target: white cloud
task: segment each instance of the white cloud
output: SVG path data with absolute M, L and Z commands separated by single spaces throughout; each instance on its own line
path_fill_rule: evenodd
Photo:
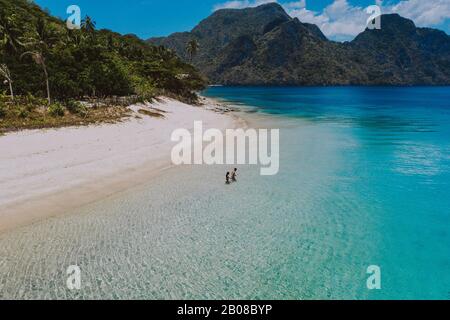
M 393 5 L 382 6 L 384 12 L 394 12 L 399 14 L 404 17 L 411 19 L 419 26 L 435 26 L 445 22 L 446 20 L 450 19 L 450 0 L 413 0 L 405 1 L 405 0 Z
M 326 7 L 320 12 L 312 11 L 307 8 L 307 0 L 300 0 L 291 2 L 283 2 L 282 5 L 291 16 L 299 18 L 300 21 L 318 25 L 322 31 L 326 36 L 336 40 L 348 40 L 353 38 L 365 29 L 367 20 L 369 17 L 364 8 L 356 5 L 352 5 L 346 0 L 334 0 L 334 2 Z M 397 13 L 406 18 L 413 20 L 418 26 L 429 27 L 440 25 L 450 20 L 450 0 L 402 0 L 395 4 L 384 4 L 382 0 L 375 0 L 374 3 L 378 4 L 381 8 L 382 13 Z M 215 6 L 215 10 L 223 8 L 240 8 L 251 7 L 270 2 L 278 2 L 267 0 L 233 0 Z
M 290 10 L 301 9 L 306 7 L 306 0 L 299 0 L 299 1 L 284 3 L 283 5 L 286 9 Z
M 329 37 L 336 39 L 347 39 L 355 36 L 365 29 L 366 23 L 368 16 L 365 11 L 364 8 L 350 5 L 347 0 L 335 0 L 333 3 L 323 9 L 321 13 L 309 10 L 302 3 L 306 1 L 299 1 L 300 5 L 296 8 L 292 9 L 287 8 L 287 12 L 293 17 L 297 17 L 301 21 L 318 25 L 324 34 Z

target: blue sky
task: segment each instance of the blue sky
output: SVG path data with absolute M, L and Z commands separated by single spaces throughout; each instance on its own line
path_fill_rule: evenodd
M 49 10 L 51 14 L 64 18 L 67 17 L 66 10 L 69 5 L 75 4 L 80 7 L 83 15 L 90 15 L 97 23 L 97 27 L 110 29 L 124 34 L 133 33 L 144 39 L 154 36 L 162 36 L 179 31 L 189 31 L 201 20 L 211 14 L 217 8 L 240 8 L 254 6 L 271 0 L 203 0 L 199 1 L 187 0 L 56 0 L 34 0 L 40 6 Z M 297 17 L 302 21 L 317 24 L 328 37 L 337 40 L 348 40 L 352 38 L 364 29 L 366 19 L 370 16 L 363 10 L 368 6 L 377 3 L 384 13 L 396 12 L 415 21 L 420 26 L 428 26 L 438 28 L 450 33 L 450 0 L 303 0 L 278 0 L 290 15 Z

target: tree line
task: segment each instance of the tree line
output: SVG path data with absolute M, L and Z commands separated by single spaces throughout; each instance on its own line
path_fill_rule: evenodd
M 166 92 L 184 97 L 192 97 L 192 91 L 203 89 L 206 82 L 194 67 L 182 61 L 172 50 L 149 44 L 132 35 L 121 35 L 108 30 L 97 30 L 95 21 L 88 15 L 82 20 L 81 29 L 69 30 L 63 21 L 51 16 L 36 5 L 25 0 L 0 0 L 0 77 L 2 77 L 2 90 L 9 93 L 12 99 L 17 95 L 25 95 L 30 94 L 47 99 L 49 104 L 54 100 L 80 99 L 84 97 L 100 97 L 138 95 L 143 98 L 150 98 L 158 94 Z M 192 58 L 198 49 L 194 42 L 189 49 Z

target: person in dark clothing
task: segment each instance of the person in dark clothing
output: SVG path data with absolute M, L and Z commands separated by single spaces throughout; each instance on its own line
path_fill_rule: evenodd
M 230 172 L 227 172 L 226 177 L 226 184 L 230 184 Z
M 237 170 L 239 169 L 235 168 L 233 172 L 231 174 L 231 179 L 233 182 L 237 182 Z

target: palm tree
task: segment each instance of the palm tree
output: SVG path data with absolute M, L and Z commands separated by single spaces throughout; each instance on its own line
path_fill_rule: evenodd
M 51 97 L 50 92 L 49 77 L 47 67 L 45 62 L 45 58 L 42 52 L 36 51 L 29 51 L 22 54 L 21 57 L 23 57 L 27 55 L 30 55 L 36 64 L 41 66 L 42 67 L 45 78 L 47 95 L 47 99 L 49 104 L 51 104 Z
M 93 45 L 95 44 L 96 36 L 95 32 L 96 24 L 96 23 L 91 17 L 87 16 L 82 20 L 81 25 L 81 29 L 86 35 L 87 41 L 88 39 L 88 44 L 92 46 Z
M 107 46 L 109 50 L 114 50 L 115 46 L 115 42 L 113 37 L 112 34 L 108 34 L 107 41 Z
M 28 35 L 24 37 L 23 46 L 31 50 L 24 52 L 21 56 L 21 58 L 28 55 L 32 57 L 33 61 L 38 65 L 42 67 L 45 79 L 47 96 L 48 103 L 51 104 L 51 96 L 50 91 L 49 76 L 45 56 L 52 47 L 57 44 L 61 42 L 61 38 L 59 34 L 54 30 L 49 27 L 44 19 L 39 18 L 36 25 L 36 29 Z
M 81 28 L 85 30 L 86 31 L 91 34 L 95 31 L 96 23 L 91 17 L 87 16 L 82 20 L 81 27 Z
M 3 38 L 0 39 L 0 51 L 2 56 L 5 54 L 4 49 L 7 48 L 8 42 L 11 45 L 11 39 L 13 39 L 9 33 L 8 35 L 8 26 L 3 18 L 4 17 L 0 17 L 0 34 L 3 34 Z M 8 83 L 10 91 L 11 99 L 14 100 L 14 95 L 12 83 L 12 78 L 9 69 L 6 64 L 1 64 L 0 67 L 0 75 L 2 75 L 5 79 L 5 84 Z M 12 44 L 15 44 L 13 43 L 17 41 L 13 41 Z M 16 49 L 15 45 L 14 47 L 13 45 L 14 49 Z
M 9 69 L 6 64 L 1 64 L 0 67 L 0 73 L 6 80 L 8 82 L 10 91 L 11 99 L 14 100 L 14 95 L 12 83 L 13 82 L 12 79 Z
M 54 25 L 50 24 L 47 23 L 44 19 L 40 18 L 39 18 L 36 25 L 36 35 L 35 37 L 36 41 L 40 42 L 40 45 L 48 49 L 52 47 L 61 41 L 60 39 L 62 35 L 55 30 Z
M 73 30 L 69 30 L 67 34 L 67 43 L 72 45 L 73 47 L 77 47 L 81 46 L 85 38 L 80 30 L 75 29 Z
M 190 58 L 191 63 L 193 59 L 197 54 L 199 49 L 199 44 L 197 40 L 193 39 L 189 41 L 187 45 L 186 50 Z
M 17 51 L 17 45 L 21 43 L 18 38 L 20 31 L 17 26 L 17 22 L 16 13 L 6 17 L 4 16 L 0 16 L 0 35 L 4 36 L 0 41 L 2 42 L 6 49 L 15 52 Z
M 168 49 L 167 49 L 163 46 L 156 46 L 158 47 L 154 47 L 154 53 L 160 57 L 161 58 L 166 55 Z

